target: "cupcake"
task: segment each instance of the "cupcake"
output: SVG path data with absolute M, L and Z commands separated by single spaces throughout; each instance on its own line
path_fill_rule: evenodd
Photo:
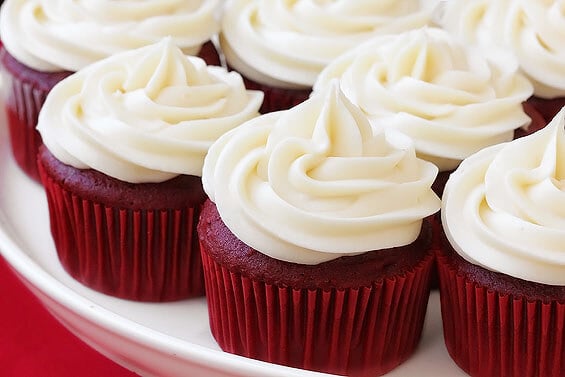
M 516 130 L 529 127 L 527 133 L 546 124 L 540 119 L 533 125 L 522 104 L 532 95 L 533 89 L 529 81 L 519 73 L 517 64 L 510 58 L 502 65 L 496 64 L 480 54 L 477 49 L 464 45 L 445 31 L 431 26 L 392 35 L 377 36 L 335 59 L 320 74 L 314 86 L 314 92 L 322 91 L 336 78 L 340 80 L 340 87 L 348 98 L 362 109 L 376 128 L 392 128 L 406 134 L 414 140 L 417 156 L 437 164 L 440 173 L 433 189 L 441 196 L 447 178 L 463 159 L 487 146 L 512 140 Z
M 427 218 L 439 209 L 439 199 L 430 188 L 437 172 L 435 165 L 416 158 L 410 139 L 394 131 L 375 133 L 359 109 L 352 105 L 334 85 L 327 93 L 316 95 L 291 109 L 262 115 L 225 134 L 213 144 L 205 160 L 203 171 L 204 188 L 210 199 L 204 204 L 198 228 L 204 271 L 211 333 L 224 351 L 269 362 L 310 370 L 356 376 L 374 376 L 386 373 L 408 358 L 419 342 L 429 294 L 429 280 L 434 261 L 431 249 L 431 229 Z
M 4 79 L 4 105 L 7 116 L 12 150 L 17 164 L 31 178 L 39 180 L 36 162 L 37 149 L 42 141 L 35 129 L 38 115 L 47 94 L 55 84 L 72 73 L 96 61 L 118 52 L 153 44 L 169 35 L 186 54 L 202 56 L 209 64 L 220 64 L 219 55 L 210 39 L 220 30 L 219 16 L 220 0 L 168 1 L 166 7 L 160 0 L 142 1 L 109 1 L 87 2 L 71 5 L 54 1 L 20 0 L 6 0 L 0 11 L 0 34 L 5 47 L 0 50 L 0 66 Z
M 240 75 L 216 66 L 208 66 L 201 58 L 186 56 L 168 37 L 158 43 L 113 55 L 78 71 L 57 84 L 48 95 L 38 119 L 38 129 L 43 140 L 38 157 L 39 172 L 47 197 L 51 231 L 61 264 L 74 278 L 90 288 L 117 297 L 145 301 L 168 301 L 203 295 L 204 287 L 196 228 L 201 205 L 206 198 L 200 178 L 204 159 L 209 147 L 219 136 L 258 114 L 263 93 L 246 90 Z
M 565 34 L 562 27 L 565 22 L 562 1 L 501 0 L 454 0 L 446 2 L 441 20 L 442 27 L 468 43 L 473 43 L 488 51 L 503 49 L 508 51 L 516 57 L 523 72 L 533 83 L 534 92 L 528 103 L 549 122 L 565 104 Z
M 447 183 L 442 201 L 442 220 L 445 231 L 444 246 L 438 257 L 440 280 L 441 305 L 445 342 L 450 355 L 458 365 L 472 376 L 547 376 L 562 376 L 564 369 L 565 342 L 563 329 L 565 317 L 565 211 L 565 150 L 564 109 L 545 128 L 533 134 L 511 142 L 487 148 L 466 159 L 452 175 Z
M 223 10 L 222 27 L 219 40 L 228 66 L 241 73 L 245 79 L 247 87 L 264 90 L 266 96 L 261 113 L 289 108 L 307 99 L 317 76 L 324 66 L 340 54 L 376 34 L 394 33 L 405 30 L 417 28 L 430 23 L 431 9 L 420 7 L 420 0 L 405 0 L 392 2 L 358 1 L 343 0 L 327 2 L 304 0 L 291 2 L 279 0 L 268 1 L 254 0 L 227 0 Z

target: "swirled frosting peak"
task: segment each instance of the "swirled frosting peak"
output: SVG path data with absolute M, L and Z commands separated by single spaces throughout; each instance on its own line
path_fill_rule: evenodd
M 47 148 L 61 161 L 80 169 L 91 168 L 121 180 L 131 182 L 160 182 L 181 174 L 200 176 L 204 158 L 210 145 L 223 133 L 258 115 L 263 96 L 261 92 L 246 90 L 240 75 L 215 66 L 207 66 L 201 58 L 185 56 L 169 37 L 158 43 L 111 56 L 80 70 L 56 85 L 49 94 L 40 113 L 37 127 Z
M 442 219 L 447 236 L 456 251 L 472 263 L 522 279 L 553 285 L 565 285 L 565 114 L 565 109 L 561 111 L 544 129 L 523 138 L 488 148 L 466 159 L 451 176 L 446 186 L 443 198 Z
M 418 156 L 437 164 L 440 170 L 452 170 L 467 156 L 489 145 L 511 140 L 515 129 L 529 124 L 530 119 L 523 110 L 522 104 L 534 91 L 527 78 L 519 74 L 517 63 L 511 60 L 504 67 L 493 64 L 475 50 L 461 43 L 445 31 L 438 28 L 425 27 L 395 35 L 377 36 L 337 58 L 322 71 L 314 86 L 314 91 L 323 90 L 334 78 L 339 78 L 341 87 L 346 96 L 363 110 L 375 126 L 394 128 L 414 138 Z
M 224 9 L 220 42 L 228 63 L 246 76 L 265 84 L 280 87 L 312 87 L 317 75 L 329 62 L 342 53 L 374 35 L 393 33 L 421 27 L 429 23 L 431 18 L 431 10 L 420 6 L 420 0 L 335 0 L 331 1 L 309 0 L 288 1 L 284 0 L 228 0 Z
M 521 68 L 534 85 L 536 96 L 547 98 L 561 97 L 565 95 L 565 9 L 565 1 L 515 0 L 451 0 L 445 2 L 444 12 L 440 22 L 442 26 L 468 43 L 474 43 L 486 51 L 505 49 L 514 54 L 518 60 Z
M 26 65 L 40 71 L 76 71 L 96 61 L 116 53 L 156 43 L 169 35 L 177 45 L 187 54 L 196 55 L 204 43 L 220 30 L 219 9 L 221 0 L 146 0 L 142 1 L 120 0 L 5 0 L 0 12 L 0 34 L 6 48 L 13 56 Z
M 375 133 L 362 112 L 347 100 L 336 84 L 325 93 L 320 93 L 290 110 L 266 114 L 251 120 L 224 135 L 212 146 L 204 164 L 203 179 L 205 191 L 216 204 L 221 217 L 230 230 L 246 244 L 274 258 L 304 264 L 316 264 L 342 256 L 409 244 L 419 235 L 423 218 L 437 211 L 441 203 L 430 187 L 437 174 L 437 167 L 416 157 L 411 140 L 400 133 Z

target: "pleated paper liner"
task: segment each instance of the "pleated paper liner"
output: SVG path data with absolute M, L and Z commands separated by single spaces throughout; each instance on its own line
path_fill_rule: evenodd
M 107 206 L 101 203 L 79 197 L 63 187 L 45 172 L 43 166 L 39 164 L 49 208 L 51 232 L 61 264 L 71 276 L 86 286 L 106 294 L 126 299 L 141 301 L 170 301 L 204 295 L 204 283 L 196 229 L 200 208 L 196 207 L 156 210 L 137 210 Z
M 430 253 L 409 272 L 377 281 L 372 286 L 346 289 L 299 289 L 267 283 L 247 277 L 236 271 L 231 271 L 214 261 L 207 253 L 205 246 L 201 245 L 204 268 L 211 332 L 224 351 L 273 363 L 316 371 L 354 376 L 376 376 L 384 374 L 402 363 L 413 353 L 420 339 L 429 295 L 429 282 L 434 256 Z
M 41 145 L 41 136 L 35 128 L 40 110 L 48 93 L 56 83 L 71 74 L 71 72 L 42 72 L 34 70 L 20 63 L 9 54 L 2 46 L 0 52 L 0 61 L 3 83 L 2 91 L 10 138 L 12 153 L 17 164 L 25 174 L 38 182 L 40 181 L 36 160 L 39 145 Z
M 454 260 L 440 253 L 437 258 L 440 277 L 440 288 L 441 306 L 445 343 L 449 354 L 459 367 L 474 377 L 534 377 L 562 377 L 565 372 L 565 302 L 556 300 L 529 299 L 520 295 L 501 293 L 489 280 L 479 283 L 467 274 L 458 272 L 452 264 Z

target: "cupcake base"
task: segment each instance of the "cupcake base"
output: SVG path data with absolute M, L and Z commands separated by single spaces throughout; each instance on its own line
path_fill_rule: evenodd
M 59 72 L 43 72 L 32 69 L 19 62 L 6 51 L 3 45 L 0 49 L 0 65 L 2 70 L 3 86 L 3 99 L 8 125 L 12 153 L 17 164 L 26 175 L 38 182 L 40 181 L 39 174 L 36 163 L 38 148 L 41 143 L 41 136 L 35 128 L 37 123 L 38 115 L 47 95 L 54 85 L 72 73 L 67 71 Z
M 51 232 L 60 262 L 71 276 L 86 286 L 109 295 L 137 301 L 170 301 L 204 295 L 204 283 L 196 227 L 201 205 L 205 197 L 199 176 L 180 176 L 165 182 L 148 184 L 131 184 L 114 179 L 92 170 L 79 170 L 59 162 L 45 147 L 41 145 L 38 160 L 39 170 L 46 194 L 49 210 Z
M 358 256 L 344 257 L 317 265 L 302 265 L 276 260 L 254 250 L 237 239 L 225 226 L 212 202 L 208 200 L 203 207 L 198 228 L 204 269 L 211 331 L 223 351 L 270 362 L 310 370 L 354 376 L 378 376 L 390 371 L 408 358 L 414 351 L 420 339 L 429 295 L 429 281 L 434 256 L 429 249 L 431 238 L 430 229 L 426 226 L 420 238 L 409 246 L 367 253 Z
M 459 367 L 474 377 L 511 377 L 534 376 L 555 377 L 562 376 L 565 367 L 565 287 L 551 286 L 526 281 L 488 270 L 465 261 L 452 248 L 444 239 L 444 250 L 438 254 L 437 261 L 440 280 L 440 297 L 445 343 L 449 354 Z

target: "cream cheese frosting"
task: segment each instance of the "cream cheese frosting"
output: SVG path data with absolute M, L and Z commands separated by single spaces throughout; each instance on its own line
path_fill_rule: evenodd
M 419 0 L 363 0 L 359 1 L 341 0 L 330 1 L 312 0 L 287 1 L 283 0 L 262 1 L 258 0 L 228 0 L 224 8 L 220 38 L 220 42 L 228 63 L 244 75 L 258 82 L 276 87 L 291 88 L 308 88 L 312 86 L 318 73 L 334 58 L 372 36 L 378 34 L 394 33 L 423 26 L 430 22 L 432 11 L 427 7 L 422 7 Z
M 475 49 L 461 43 L 444 30 L 432 27 L 426 27 L 393 35 L 377 36 L 337 58 L 322 71 L 313 88 L 314 92 L 322 90 L 337 77 L 346 96 L 363 110 L 374 126 L 395 128 L 413 138 L 419 156 L 436 164 L 442 171 L 454 169 L 462 159 L 487 146 L 511 140 L 515 129 L 528 125 L 531 121 L 522 108 L 522 102 L 532 95 L 533 89 L 529 81 L 521 74 L 515 61 L 510 60 L 503 66 L 498 66 L 484 57 Z
M 91 63 L 116 53 L 155 43 L 168 36 L 187 54 L 196 55 L 203 44 L 220 30 L 220 0 L 150 0 L 142 1 L 120 0 L 86 0 L 80 1 L 58 0 L 5 0 L 0 11 L 0 32 L 4 45 L 11 55 L 24 64 L 39 71 L 76 71 Z
M 561 110 L 559 114 L 543 129 L 526 137 L 488 148 L 466 159 L 448 180 L 442 200 L 442 220 L 447 237 L 455 249 L 462 257 L 475 264 L 522 279 L 552 285 L 565 285 L 565 120 L 565 111 Z
M 47 148 L 62 162 L 80 169 L 94 169 L 121 180 L 134 183 L 145 182 L 160 182 L 181 174 L 201 176 L 204 158 L 211 144 L 222 134 L 257 115 L 263 98 L 263 92 L 246 90 L 240 75 L 215 66 L 209 66 L 200 58 L 184 55 L 169 37 L 155 44 L 114 55 L 93 64 L 73 74 L 56 85 L 49 94 L 40 113 L 37 127 Z
M 437 166 L 416 157 L 411 139 L 397 132 L 375 132 L 362 112 L 350 102 L 334 83 L 327 92 L 313 96 L 303 103 L 286 111 L 264 114 L 225 134 L 213 144 L 205 160 L 202 179 L 205 191 L 214 202 L 224 223 L 240 240 L 266 255 L 286 261 L 304 264 L 316 264 L 343 256 L 409 244 L 419 236 L 423 219 L 437 211 L 440 205 L 439 199 L 430 188 L 437 174 Z
M 467 42 L 477 44 L 487 51 L 491 51 L 503 48 L 514 54 L 518 60 L 523 71 L 533 83 L 536 96 L 547 98 L 563 97 L 565 93 L 565 1 L 515 0 L 451 0 L 446 2 L 440 22 L 443 27 Z

